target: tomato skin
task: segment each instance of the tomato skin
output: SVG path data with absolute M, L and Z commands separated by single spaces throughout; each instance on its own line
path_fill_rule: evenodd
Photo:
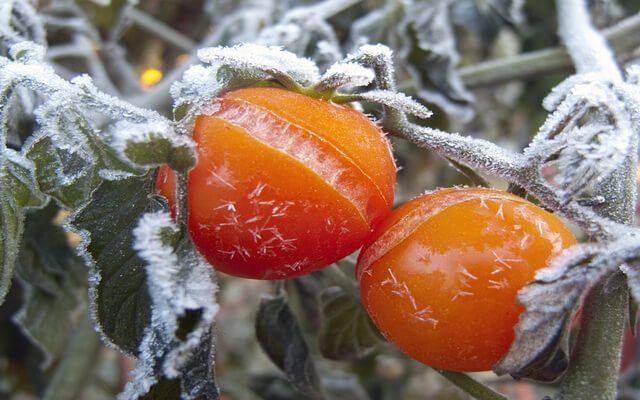
M 280 89 L 270 88 L 249 88 L 227 92 L 216 101 L 214 114 L 198 116 L 192 137 L 197 144 L 198 162 L 188 175 L 188 223 L 191 236 L 198 249 L 218 270 L 237 276 L 258 279 L 284 279 L 312 272 L 340 259 L 356 250 L 391 210 L 395 183 L 395 165 L 389 144 L 381 130 L 363 114 L 347 107 Z M 175 175 L 166 167 L 160 167 L 157 183 L 158 191 L 166 197 L 175 213 Z
M 376 230 L 361 250 L 356 271 L 359 279 L 362 303 L 376 325 L 385 337 L 410 357 L 430 366 L 447 370 L 468 372 L 489 370 L 505 355 L 514 338 L 514 327 L 523 308 L 516 300 L 517 291 L 534 279 L 536 271 L 547 266 L 550 260 L 564 249 L 576 243 L 576 239 L 558 218 L 522 198 L 497 190 L 478 188 L 455 188 L 435 191 L 416 198 L 397 209 Z

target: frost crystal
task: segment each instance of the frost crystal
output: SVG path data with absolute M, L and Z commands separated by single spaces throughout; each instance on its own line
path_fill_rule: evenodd
M 316 64 L 307 59 L 298 57 L 294 54 L 277 47 L 268 47 L 252 44 L 244 44 L 232 47 L 222 47 L 202 49 L 198 53 L 199 58 L 204 62 L 212 64 L 222 65 L 228 65 L 244 72 L 254 71 L 254 73 L 268 77 L 273 74 L 278 75 L 286 75 L 290 76 L 301 84 L 307 85 L 315 81 L 319 78 L 319 72 Z
M 157 212 L 143 215 L 134 231 L 134 248 L 145 262 L 147 279 L 152 305 L 151 323 L 146 329 L 139 353 L 139 363 L 132 373 L 133 380 L 127 384 L 119 399 L 136 399 L 140 396 L 146 394 L 159 379 L 171 379 L 180 378 L 182 399 L 213 398 L 215 389 L 201 383 L 209 379 L 213 383 L 212 376 L 207 376 L 213 369 L 212 360 L 209 354 L 211 350 L 211 329 L 218 307 L 216 300 L 217 285 L 215 281 L 213 270 L 188 241 L 179 241 L 176 246 L 170 244 L 179 236 L 179 231 L 168 213 Z M 195 327 L 188 332 L 181 333 L 180 322 L 181 318 L 197 317 Z M 195 359 L 200 363 L 195 369 L 192 364 Z

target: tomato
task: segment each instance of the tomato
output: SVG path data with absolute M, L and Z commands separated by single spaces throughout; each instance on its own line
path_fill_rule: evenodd
M 340 259 L 356 250 L 391 210 L 394 192 L 396 168 L 389 143 L 380 129 L 362 113 L 347 107 L 277 88 L 247 88 L 228 92 L 216 100 L 214 114 L 198 116 L 192 137 L 197 144 L 198 163 L 188 174 L 188 227 L 195 245 L 218 270 L 237 276 L 259 279 L 283 279 L 309 273 Z M 171 206 L 175 207 L 175 176 L 166 166 L 159 170 L 157 185 L 159 192 L 168 198 Z
M 514 338 L 514 327 L 523 308 L 516 300 L 517 292 L 533 279 L 537 270 L 548 265 L 551 259 L 576 242 L 575 238 L 558 218 L 522 198 L 497 190 L 478 188 L 451 188 L 432 192 L 414 199 L 394 211 L 365 244 L 360 254 L 356 271 L 360 285 L 362 303 L 376 325 L 387 339 L 412 358 L 434 367 L 454 371 L 481 371 L 490 369 L 506 353 Z

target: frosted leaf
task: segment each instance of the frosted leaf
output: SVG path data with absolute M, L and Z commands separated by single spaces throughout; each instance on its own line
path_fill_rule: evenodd
M 640 128 L 640 120 L 637 113 L 640 108 L 640 98 L 637 87 L 620 81 L 608 79 L 605 75 L 597 73 L 572 76 L 556 87 L 545 100 L 545 107 L 556 109 L 549 116 L 525 152 L 531 163 L 536 164 L 548 163 L 558 168 L 555 179 L 560 187 L 563 201 L 568 202 L 589 188 L 607 178 L 626 158 L 632 146 L 636 131 Z
M 400 2 L 390 0 L 386 2 L 385 7 L 381 9 L 376 9 L 355 21 L 351 34 L 352 42 L 356 44 L 364 42 L 376 42 L 386 44 L 395 50 L 395 64 L 400 76 L 409 76 L 419 89 L 418 96 L 429 102 L 433 102 L 447 112 L 461 119 L 468 118 L 472 115 L 467 104 L 474 98 L 464 87 L 456 69 L 459 58 L 449 12 L 451 1 L 445 0 L 426 2 L 408 0 Z
M 547 363 L 555 357 L 559 344 L 565 337 L 568 327 L 588 290 L 619 266 L 638 257 L 640 252 L 636 234 L 634 233 L 606 244 L 583 244 L 575 245 L 554 259 L 549 267 L 538 271 L 534 281 L 519 291 L 518 300 L 525 308 L 516 327 L 516 337 L 508 353 L 494 366 L 494 371 L 499 374 L 508 373 L 516 377 L 527 377 L 537 379 L 554 380 L 563 370 L 549 370 Z
M 185 172 L 195 164 L 195 145 L 191 139 L 186 136 L 176 134 L 172 127 L 162 121 L 143 123 L 119 122 L 112 127 L 117 134 L 113 134 L 113 140 L 111 144 L 119 153 L 124 160 L 128 160 L 135 166 L 156 167 L 166 163 L 174 170 Z
M 174 380 L 179 378 L 181 399 L 217 399 L 217 389 L 213 380 L 213 369 L 211 329 L 218 307 L 215 297 L 217 289 L 213 270 L 187 239 L 181 241 L 179 232 L 168 213 L 156 212 L 143 215 L 134 231 L 134 247 L 144 261 L 152 307 L 151 322 L 145 331 L 139 351 L 139 362 L 131 374 L 133 380 L 127 384 L 119 399 L 138 399 L 153 390 L 153 386 L 163 379 Z
M 425 119 L 429 118 L 433 113 L 427 108 L 410 97 L 398 92 L 395 92 L 383 90 L 375 90 L 353 95 L 357 99 L 371 102 L 381 104 L 394 110 Z
M 310 60 L 298 57 L 294 54 L 276 47 L 269 47 L 253 44 L 243 44 L 232 47 L 223 47 L 200 49 L 197 56 L 204 62 L 220 66 L 224 65 L 244 71 L 255 71 L 256 76 L 264 75 L 268 77 L 280 77 L 287 76 L 302 85 L 308 85 L 320 78 L 317 66 Z
M 43 25 L 43 21 L 38 15 L 33 1 L 25 0 L 3 0 L 0 4 L 0 55 L 7 48 L 16 43 L 27 41 L 32 41 L 42 45 L 46 45 L 46 32 Z
M 9 50 L 16 57 L 15 61 L 6 60 L 0 67 L 0 93 L 9 97 L 17 89 L 30 91 L 38 95 L 40 103 L 33 112 L 37 125 L 36 132 L 22 147 L 25 154 L 35 163 L 38 182 L 44 191 L 66 206 L 73 207 L 83 203 L 89 194 L 100 182 L 101 177 L 107 175 L 112 179 L 142 173 L 141 169 L 119 159 L 117 151 L 109 146 L 113 143 L 123 143 L 118 139 L 120 132 L 111 124 L 143 124 L 171 126 L 171 122 L 155 112 L 135 107 L 124 101 L 99 91 L 87 75 L 78 76 L 69 82 L 59 77 L 50 66 L 39 61 L 42 56 L 42 48 L 32 43 L 18 43 Z M 5 140 L 11 108 L 0 98 L 0 141 Z M 100 128 L 94 126 L 93 121 L 101 121 Z M 191 150 L 179 145 L 186 153 L 190 154 Z
M 204 108 L 208 106 L 223 88 L 223 85 L 218 81 L 216 68 L 209 68 L 199 65 L 189 67 L 185 72 L 181 81 L 176 81 L 171 88 L 171 94 L 174 99 L 174 114 L 177 120 L 181 120 L 188 115 L 190 120 L 196 115 L 202 113 Z M 180 111 L 181 106 L 184 110 Z
M 329 91 L 336 90 L 343 87 L 353 87 L 366 86 L 373 82 L 375 76 L 372 70 L 355 63 L 337 63 L 333 65 L 325 72 L 316 86 L 320 91 L 329 90 Z

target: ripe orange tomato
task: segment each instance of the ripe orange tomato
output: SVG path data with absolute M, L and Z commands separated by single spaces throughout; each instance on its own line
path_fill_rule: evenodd
M 198 116 L 192 137 L 197 144 L 198 162 L 188 175 L 188 225 L 193 241 L 206 258 L 219 270 L 237 276 L 260 279 L 282 279 L 309 273 L 338 260 L 359 248 L 364 240 L 392 209 L 396 169 L 389 144 L 382 131 L 363 114 L 350 108 L 281 89 L 271 88 L 247 88 L 228 92 L 216 100 L 214 114 Z M 164 166 L 158 173 L 157 187 L 174 208 L 175 201 L 175 174 Z
M 454 371 L 487 371 L 506 353 L 514 338 L 514 327 L 523 308 L 516 300 L 517 291 L 533 280 L 536 271 L 548 265 L 552 258 L 577 241 L 558 218 L 522 198 L 497 190 L 478 188 L 454 188 L 435 191 L 416 198 L 394 211 L 365 244 L 358 260 L 357 271 L 363 305 L 376 325 L 387 339 L 412 358 L 434 367 Z

